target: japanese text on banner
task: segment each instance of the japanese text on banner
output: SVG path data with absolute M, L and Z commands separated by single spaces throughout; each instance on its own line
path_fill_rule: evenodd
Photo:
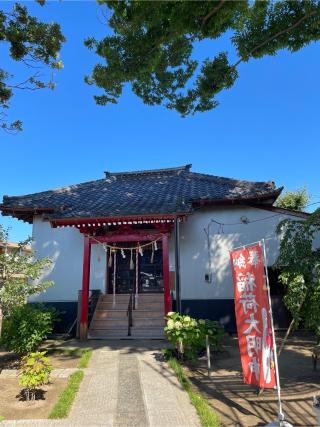
M 233 277 L 235 308 L 237 327 L 239 345 L 244 381 L 247 384 L 257 385 L 261 388 L 276 388 L 276 380 L 274 360 L 274 348 L 272 336 L 269 301 L 265 279 L 265 275 L 262 246 L 258 243 L 250 246 L 235 250 L 230 253 Z

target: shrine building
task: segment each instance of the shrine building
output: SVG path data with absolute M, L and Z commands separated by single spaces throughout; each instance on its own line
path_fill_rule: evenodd
M 229 252 L 232 248 L 265 239 L 276 328 L 286 326 L 288 319 L 282 300 L 281 289 L 276 283 L 277 273 L 272 267 L 278 255 L 280 241 L 275 229 L 281 220 L 288 218 L 307 217 L 305 213 L 276 208 L 274 204 L 282 190 L 271 181 L 255 182 L 227 178 L 193 172 L 190 165 L 173 168 L 127 172 L 105 172 L 104 178 L 57 189 L 19 196 L 4 196 L 1 213 L 33 224 L 34 248 L 38 257 L 49 257 L 53 263 L 44 273 L 45 280 L 54 280 L 54 285 L 45 292 L 31 299 L 56 307 L 60 311 L 62 320 L 57 327 L 60 331 L 69 332 L 75 328 L 81 339 L 118 338 L 163 338 L 164 314 L 170 311 L 177 310 L 195 317 L 219 320 L 227 330 L 235 331 L 234 304 Z

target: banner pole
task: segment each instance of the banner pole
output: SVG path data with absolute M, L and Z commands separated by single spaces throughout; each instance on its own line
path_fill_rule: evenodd
M 284 417 L 283 410 L 282 412 L 281 391 L 279 373 L 278 365 L 277 352 L 275 336 L 273 320 L 273 317 L 271 301 L 269 281 L 267 266 L 267 261 L 265 243 L 264 239 L 261 240 L 262 243 L 264 263 L 265 277 L 266 284 L 268 296 L 270 311 L 269 310 L 271 324 L 273 344 L 274 358 L 276 378 L 277 385 L 278 405 L 278 415 L 279 425 L 281 426 L 283 425 Z

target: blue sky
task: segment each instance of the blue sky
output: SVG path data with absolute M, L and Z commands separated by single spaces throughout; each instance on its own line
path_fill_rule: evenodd
M 83 45 L 83 40 L 89 36 L 101 37 L 109 31 L 99 8 L 95 2 L 71 2 L 48 2 L 45 7 L 27 2 L 30 11 L 45 20 L 59 22 L 67 39 L 61 53 L 65 68 L 54 77 L 58 87 L 53 91 L 22 92 L 13 97 L 10 113 L 12 119 L 18 118 L 24 121 L 24 132 L 15 136 L 0 133 L 1 165 L 0 196 L 26 194 L 103 177 L 103 170 L 120 171 L 168 167 L 192 163 L 194 171 L 249 180 L 273 180 L 278 185 L 293 190 L 306 184 L 315 202 L 320 200 L 319 171 L 320 147 L 319 141 L 320 129 L 319 110 L 320 88 L 319 82 L 320 44 L 312 44 L 294 55 L 282 50 L 276 57 L 269 57 L 243 64 L 239 68 L 240 77 L 233 88 L 219 95 L 220 106 L 214 110 L 182 119 L 177 113 L 162 108 L 146 106 L 126 88 L 118 106 L 96 107 L 92 96 L 99 91 L 84 84 L 83 78 L 100 59 Z M 19 240 L 31 233 L 31 225 L 6 217 L 0 217 L 0 224 L 12 227 L 11 240 Z M 195 58 L 204 58 L 230 46 L 225 38 L 213 43 L 203 43 L 196 47 Z M 20 76 L 24 75 L 20 64 L 5 62 L 4 67 Z M 13 3 L 1 1 L 1 8 L 9 9 Z

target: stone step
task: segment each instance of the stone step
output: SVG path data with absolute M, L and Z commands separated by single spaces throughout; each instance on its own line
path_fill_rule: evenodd
M 135 305 L 137 308 L 142 307 L 150 307 L 150 309 L 153 309 L 157 307 L 164 307 L 164 302 L 162 301 L 150 301 L 138 299 L 137 301 L 136 299 L 136 303 Z
M 127 312 L 130 294 L 118 294 L 115 298 L 115 306 L 113 303 L 114 298 L 112 294 L 100 296 L 89 330 L 89 338 L 94 339 L 165 339 L 163 329 L 165 325 L 164 314 L 164 307 L 163 294 L 139 294 L 137 300 L 137 308 L 133 312 L 133 325 L 131 329 L 131 336 L 128 336 L 128 321 Z
M 102 320 L 112 318 L 126 318 L 127 316 L 127 309 L 112 309 L 108 310 L 102 309 L 96 309 L 94 315 L 94 320 Z
M 116 294 L 115 296 L 115 300 L 125 302 L 125 301 L 129 302 L 130 295 L 128 294 Z M 113 300 L 113 294 L 106 294 L 101 296 L 100 300 L 106 302 L 112 302 Z
M 164 301 L 164 294 L 160 293 L 151 293 L 149 294 L 139 294 L 138 297 L 140 299 L 149 300 L 160 301 Z
M 118 318 L 112 319 L 114 318 L 104 319 L 93 319 L 90 325 L 90 330 L 99 329 L 111 329 L 126 328 L 128 325 L 128 318 L 127 318 L 116 319 Z M 137 319 L 133 318 L 133 327 L 147 329 L 151 328 L 152 329 L 157 328 L 162 329 L 165 325 L 165 321 L 161 318 L 147 318 L 141 319 L 143 318 Z
M 154 318 L 137 318 L 133 317 L 133 327 L 138 327 L 147 328 L 151 327 L 152 328 L 156 327 L 157 328 L 163 328 L 165 325 L 165 321 L 162 317 Z
M 164 309 L 159 310 L 141 309 L 139 308 L 133 311 L 133 317 L 137 319 L 144 318 L 154 318 L 152 317 L 159 318 L 164 318 Z
M 95 319 L 91 322 L 90 327 L 91 330 L 96 329 L 102 329 L 107 328 L 105 329 L 110 329 L 127 328 L 128 326 L 128 319 L 126 318 L 116 319 L 110 318 L 103 320 Z
M 97 309 L 100 310 L 114 310 L 112 309 L 119 310 L 127 310 L 128 308 L 128 302 L 126 302 L 116 301 L 114 306 L 113 302 L 107 302 L 99 301 L 99 302 L 97 305 Z
M 159 316 L 163 316 L 164 318 L 164 305 L 152 304 L 138 303 L 138 304 L 135 309 L 132 310 L 133 312 L 142 313 L 141 315 L 146 314 L 149 312 L 151 313 L 156 312 Z M 128 306 L 124 304 L 117 303 L 114 307 L 113 304 L 107 303 L 101 303 L 97 306 L 96 311 L 102 312 L 104 311 L 117 312 L 127 312 L 128 308 Z
M 140 294 L 142 293 L 138 294 L 138 299 L 142 301 L 146 301 L 163 302 L 164 300 L 164 296 L 165 295 L 156 293 L 152 294 Z M 128 301 L 129 303 L 130 294 L 116 294 L 115 299 L 119 301 Z M 114 301 L 113 300 L 113 294 L 104 294 L 106 295 L 101 295 L 100 300 L 106 302 Z
M 121 329 L 113 330 L 115 329 L 110 330 L 106 329 L 101 329 L 89 330 L 88 337 L 90 339 L 119 339 L 128 337 L 128 332 L 127 328 L 125 329 Z
M 166 340 L 166 338 L 163 334 L 159 335 L 154 334 L 154 335 L 151 336 L 143 334 L 139 334 L 141 335 L 136 335 L 125 338 L 125 339 L 138 340 Z M 120 337 L 119 339 L 121 339 Z
M 116 328 L 112 327 L 98 327 L 94 329 L 91 330 L 91 328 L 90 328 L 90 332 L 93 331 L 97 331 L 97 332 L 101 331 L 105 331 L 108 334 L 114 334 L 116 333 L 121 334 L 127 332 L 128 328 L 127 329 L 127 325 L 123 326 L 120 326 Z
M 88 337 L 88 339 L 91 340 L 161 340 L 161 341 L 166 339 L 166 337 L 161 335 L 162 336 L 155 336 L 151 337 L 145 336 L 129 336 L 117 335 L 111 336 L 100 334 L 102 335 L 91 335 L 89 332 Z
M 153 293 L 147 294 L 139 293 L 138 296 L 139 299 L 147 300 L 162 301 L 164 300 L 164 296 L 163 294 Z M 116 293 L 115 298 L 121 300 L 129 300 L 130 296 L 130 294 L 117 294 Z M 100 296 L 100 299 L 105 300 L 113 300 L 113 294 L 104 294 Z
M 144 301 L 142 301 L 138 299 L 138 300 L 135 305 L 136 309 L 140 309 L 159 310 L 164 310 L 164 303 L 162 302 Z
M 128 336 L 128 328 L 119 327 L 117 328 L 112 328 L 90 329 L 88 335 L 88 339 L 165 339 L 165 335 L 163 329 L 158 327 L 157 328 L 153 328 L 131 327 L 131 336 Z

